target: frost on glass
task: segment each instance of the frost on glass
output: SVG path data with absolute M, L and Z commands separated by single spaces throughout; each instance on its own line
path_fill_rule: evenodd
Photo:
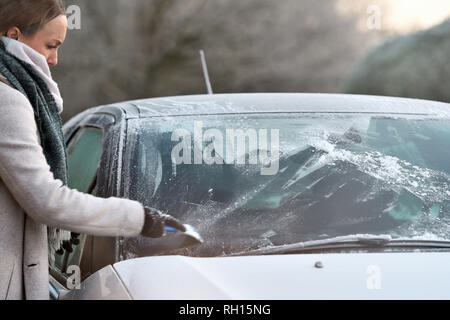
M 194 256 L 218 256 L 273 246 L 359 234 L 381 234 L 399 238 L 432 239 L 450 239 L 450 124 L 448 120 L 427 118 L 419 116 L 385 116 L 365 114 L 246 114 L 222 116 L 170 117 L 130 120 L 129 124 L 124 169 L 126 178 L 125 195 L 168 213 L 193 226 L 206 241 L 203 245 L 183 248 L 172 233 L 161 239 L 128 238 L 124 246 L 126 258 L 158 254 L 182 254 Z M 176 129 L 193 130 L 194 121 L 203 121 L 204 130 L 216 129 L 223 132 L 229 128 L 279 130 L 279 170 L 275 175 L 261 176 L 260 164 L 237 164 L 224 161 L 223 164 L 172 164 L 171 151 L 178 142 L 170 139 Z M 244 157 L 248 160 L 252 153 L 261 151 L 248 148 Z M 204 145 L 215 143 L 205 138 Z M 217 150 L 218 156 L 225 158 L 221 151 Z

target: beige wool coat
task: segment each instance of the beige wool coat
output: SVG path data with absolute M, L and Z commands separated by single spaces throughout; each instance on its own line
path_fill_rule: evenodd
M 55 179 L 45 158 L 40 143 L 39 134 L 31 104 L 23 94 L 4 83 L 5 79 L 0 74 L 0 299 L 49 299 L 49 291 L 47 225 L 76 232 L 102 236 L 120 236 L 131 237 L 139 235 L 144 223 L 144 208 L 139 202 L 112 197 L 107 199 L 99 198 L 70 189 L 59 180 Z

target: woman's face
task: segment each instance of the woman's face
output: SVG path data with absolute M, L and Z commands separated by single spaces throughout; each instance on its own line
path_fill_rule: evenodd
M 49 66 L 56 66 L 58 62 L 58 49 L 65 41 L 67 29 L 67 17 L 64 15 L 60 15 L 46 24 L 38 31 L 34 35 L 27 37 L 20 33 L 20 30 L 17 34 L 17 37 L 11 36 L 8 31 L 8 36 L 26 44 L 44 56 Z

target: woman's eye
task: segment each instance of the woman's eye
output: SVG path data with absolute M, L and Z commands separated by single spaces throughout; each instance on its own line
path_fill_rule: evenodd
M 55 49 L 58 47 L 54 46 L 47 45 L 47 48 L 50 49 Z

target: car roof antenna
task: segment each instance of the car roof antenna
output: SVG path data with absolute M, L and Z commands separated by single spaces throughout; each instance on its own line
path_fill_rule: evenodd
M 212 96 L 213 92 L 211 85 L 206 62 L 205 55 L 203 50 L 200 50 L 201 61 L 202 65 L 203 71 L 204 76 L 208 94 Z

